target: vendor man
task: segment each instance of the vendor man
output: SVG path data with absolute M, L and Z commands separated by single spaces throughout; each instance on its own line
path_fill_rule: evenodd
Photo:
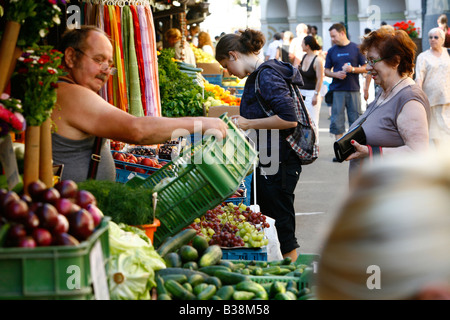
M 86 180 L 88 176 L 88 170 L 91 158 L 95 137 L 105 138 L 101 148 L 101 158 L 96 176 L 97 180 L 115 180 L 115 167 L 107 138 L 132 144 L 147 145 L 161 143 L 172 138 L 172 133 L 177 129 L 184 129 L 194 133 L 194 126 L 201 126 L 203 134 L 207 131 L 222 138 L 226 135 L 227 125 L 219 118 L 194 117 L 176 118 L 154 117 L 135 117 L 121 110 L 110 104 L 98 95 L 99 90 L 104 86 L 110 75 L 116 70 L 113 66 L 113 48 L 108 37 L 102 30 L 92 26 L 83 26 L 79 29 L 68 30 L 63 34 L 59 50 L 64 54 L 62 64 L 69 75 L 61 78 L 58 84 L 56 105 L 52 114 L 52 119 L 56 126 L 56 132 L 52 134 L 53 161 L 55 165 L 64 164 L 62 180 L 70 179 L 77 182 Z

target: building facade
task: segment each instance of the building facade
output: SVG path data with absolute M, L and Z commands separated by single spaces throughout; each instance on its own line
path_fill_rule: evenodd
M 333 23 L 342 22 L 347 22 L 348 33 L 351 41 L 359 44 L 366 28 L 373 30 L 379 28 L 382 22 L 392 25 L 397 22 L 411 20 L 418 27 L 419 38 L 423 38 L 423 49 L 428 48 L 428 43 L 426 35 L 429 29 L 437 26 L 436 20 L 440 13 L 449 12 L 450 7 L 449 0 L 319 0 L 315 1 L 305 0 L 260 0 L 261 20 L 261 30 L 270 40 L 274 33 L 289 30 L 295 34 L 296 26 L 300 23 L 317 26 L 319 35 L 323 38 L 323 49 L 327 50 L 332 46 L 328 29 Z

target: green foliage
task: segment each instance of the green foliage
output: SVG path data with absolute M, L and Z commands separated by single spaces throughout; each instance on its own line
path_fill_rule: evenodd
M 162 50 L 158 58 L 159 74 L 159 81 L 161 100 L 162 115 L 168 117 L 201 116 L 203 115 L 203 104 L 208 96 L 202 97 L 202 89 L 199 85 L 194 83 L 188 75 L 180 71 L 178 66 L 174 59 L 174 50 L 171 48 L 167 48 Z
M 66 73 L 60 68 L 62 53 L 54 49 L 50 46 L 36 46 L 25 50 L 17 62 L 15 71 L 12 78 L 12 86 L 15 94 L 21 100 L 27 125 L 32 126 L 40 126 L 45 120 L 49 118 L 56 102 L 57 79 Z
M 79 189 L 90 191 L 95 196 L 98 206 L 105 216 L 110 216 L 115 223 L 122 223 L 134 226 L 153 223 L 153 215 L 151 195 L 153 190 L 144 188 L 132 188 L 124 184 L 110 181 L 90 180 L 78 183 Z

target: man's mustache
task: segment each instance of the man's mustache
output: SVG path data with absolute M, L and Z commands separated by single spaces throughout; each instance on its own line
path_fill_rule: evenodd
M 101 79 L 99 80 L 105 81 L 108 77 L 108 75 L 101 73 L 103 74 L 100 74 L 96 75 L 96 78 Z

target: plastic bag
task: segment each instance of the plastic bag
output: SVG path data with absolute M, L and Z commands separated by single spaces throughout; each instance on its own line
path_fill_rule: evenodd
M 274 219 L 267 216 L 266 217 L 266 222 L 269 223 L 270 227 L 265 229 L 265 234 L 269 241 L 267 247 L 267 261 L 279 260 L 283 259 L 283 257 L 280 248 L 280 243 L 278 237 Z

